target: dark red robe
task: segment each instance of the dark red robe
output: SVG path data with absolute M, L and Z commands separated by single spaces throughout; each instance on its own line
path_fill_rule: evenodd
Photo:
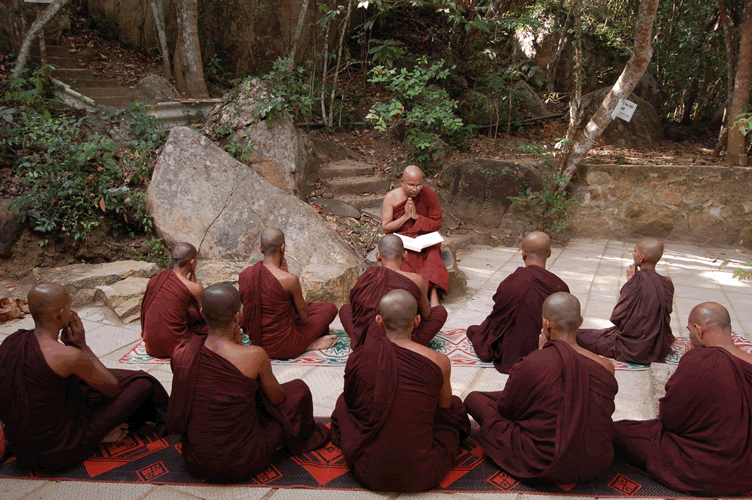
M 615 449 L 617 457 L 647 471 L 651 477 L 671 489 L 691 495 L 733 496 L 752 489 L 752 365 L 719 347 L 697 347 L 683 355 L 676 371 L 666 384 L 666 393 L 659 403 L 659 418 L 645 421 L 622 420 L 615 423 Z
M 670 279 L 662 276 L 650 269 L 643 269 L 636 272 L 634 276 L 623 285 L 619 299 L 612 313 L 610 320 L 616 326 L 605 329 L 594 330 L 584 329 L 578 332 L 578 344 L 595 353 L 624 362 L 644 364 L 663 360 L 669 352 L 674 339 L 670 325 L 674 288 Z
M 419 274 L 428 283 L 439 288 L 446 294 L 448 289 L 449 279 L 448 272 L 441 258 L 441 244 L 437 244 L 425 249 L 421 252 L 407 251 L 407 255 L 403 262 L 402 270 Z M 427 187 L 423 187 L 413 199 L 419 218 L 407 220 L 397 233 L 414 238 L 440 229 L 443 221 L 443 214 L 435 193 Z M 393 207 L 394 220 L 405 214 L 407 199 Z
M 196 338 L 182 344 L 176 350 L 171 362 L 174 378 L 168 413 L 169 432 L 182 435 L 182 452 L 189 474 L 214 482 L 221 482 L 244 479 L 268 466 L 274 451 L 284 444 L 293 456 L 325 445 L 330 439 L 330 430 L 324 425 L 314 421 L 312 396 L 308 387 L 301 379 L 282 384 L 286 396 L 279 406 L 271 404 L 261 389 L 258 379 L 249 379 L 231 362 L 204 346 L 206 338 Z
M 613 458 L 613 424 L 611 417 L 614 410 L 614 400 L 618 387 L 615 377 L 601 364 L 578 353 L 564 341 L 547 342 L 544 348 L 529 355 L 512 367 L 505 389 L 500 392 L 471 392 L 465 400 L 468 411 L 480 425 L 480 442 L 493 461 L 506 472 L 520 479 L 536 479 L 564 483 L 578 482 L 593 479 L 609 467 Z
M 178 277 L 173 270 L 165 270 L 150 279 L 146 289 L 141 308 L 141 328 L 147 354 L 154 357 L 167 358 L 171 357 L 173 350 L 184 340 L 189 339 L 197 335 L 205 335 L 208 331 L 205 323 L 199 314 L 200 306 L 189 289 Z
M 261 261 L 241 272 L 239 279 L 239 289 L 243 302 L 243 327 L 253 344 L 264 348 L 271 359 L 287 359 L 299 356 L 315 340 L 327 332 L 331 323 L 337 315 L 337 306 L 333 303 L 308 303 L 308 317 L 304 320 L 300 319 L 293 305 L 292 295 L 284 289 L 277 278 L 264 265 Z
M 410 279 L 395 271 L 382 267 L 371 267 L 360 277 L 350 292 L 350 304 L 344 304 L 340 309 L 340 319 L 345 330 L 351 339 L 351 348 L 357 348 L 363 344 L 366 334 L 385 334 L 385 330 L 376 324 L 375 319 L 379 312 L 379 302 L 387 292 L 397 289 L 405 290 L 413 295 L 419 304 L 423 290 Z M 436 306 L 431 309 L 430 317 L 421 319 L 421 323 L 412 333 L 412 341 L 426 346 L 434 338 L 446 321 L 447 317 L 447 310 L 442 306 Z
M 470 326 L 466 333 L 480 359 L 484 361 L 492 361 L 499 372 L 508 374 L 510 369 L 517 361 L 538 349 L 538 341 L 542 325 L 542 305 L 546 298 L 555 292 L 569 292 L 568 286 L 554 274 L 539 266 L 528 266 L 519 268 L 500 283 L 493 297 L 494 306 L 492 311 L 480 326 Z
M 446 409 L 439 407 L 443 375 L 440 367 L 428 358 L 395 344 L 384 336 L 367 336 L 364 345 L 351 353 L 346 364 L 344 392 L 339 398 L 332 416 L 332 444 L 341 448 L 352 475 L 368 489 L 383 491 L 414 492 L 426 490 L 438 484 L 447 474 L 458 452 L 460 440 L 470 433 L 470 425 L 463 402 L 454 395 L 451 407 Z
M 107 397 L 87 385 L 76 376 L 62 377 L 52 370 L 45 358 L 33 330 L 20 330 L 7 338 L 0 347 L 0 419 L 5 424 L 7 439 L 18 461 L 22 466 L 33 469 L 58 469 L 80 464 L 100 447 L 102 439 L 124 421 L 132 425 L 131 431 L 148 421 L 154 423 L 162 431 L 168 402 L 168 395 L 158 380 L 143 371 L 121 370 L 109 370 L 119 381 L 122 392 L 114 398 Z

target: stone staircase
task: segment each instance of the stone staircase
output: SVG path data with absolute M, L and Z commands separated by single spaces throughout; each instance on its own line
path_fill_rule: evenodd
M 328 199 L 339 200 L 359 211 L 375 216 L 380 220 L 381 206 L 385 195 L 390 187 L 390 181 L 377 173 L 374 165 L 346 159 L 328 163 L 319 169 L 318 173 L 320 181 L 324 184 L 323 199 L 319 200 L 326 207 Z

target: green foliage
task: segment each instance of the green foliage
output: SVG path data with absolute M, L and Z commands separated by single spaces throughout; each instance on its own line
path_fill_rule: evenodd
M 545 231 L 552 235 L 565 230 L 570 205 L 577 202 L 577 198 L 571 198 L 566 191 L 558 192 L 557 185 L 569 183 L 569 177 L 549 176 L 544 179 L 542 189 L 537 191 L 528 186 L 523 186 L 518 197 L 509 197 L 513 205 L 532 209 L 532 219 L 537 226 L 535 229 Z
M 298 121 L 311 119 L 314 106 L 319 102 L 318 93 L 314 91 L 307 76 L 313 66 L 311 60 L 303 65 L 295 66 L 291 59 L 277 58 L 274 63 L 271 71 L 262 77 L 266 84 L 270 99 L 258 107 L 255 111 L 258 116 L 263 119 L 277 115 L 281 115 Z
M 748 262 L 742 262 L 738 264 L 743 267 L 734 270 L 733 277 L 741 281 L 748 281 L 752 280 L 752 265 Z M 722 269 L 731 263 L 731 259 L 727 259 L 719 266 L 719 270 Z M 737 249 L 735 253 L 747 254 L 749 250 L 743 249 Z
M 244 162 L 249 160 L 254 150 L 253 145 L 247 134 L 240 134 L 239 138 L 240 142 L 230 141 L 223 148 L 239 161 Z
M 368 52 L 372 57 L 372 62 L 383 64 L 390 68 L 394 67 L 394 62 L 402 58 L 405 54 L 405 50 L 403 49 L 404 43 L 394 40 L 385 40 L 371 39 L 371 47 Z
M 141 243 L 141 253 L 137 255 L 137 259 L 139 260 L 156 263 L 161 268 L 165 269 L 173 267 L 171 257 L 165 246 L 162 238 L 154 237 L 150 237 Z
M 752 130 L 752 112 L 741 114 L 738 118 L 733 124 L 733 127 L 738 127 L 744 136 L 749 135 Z M 2 109 L 0 109 L 0 116 L 2 116 Z

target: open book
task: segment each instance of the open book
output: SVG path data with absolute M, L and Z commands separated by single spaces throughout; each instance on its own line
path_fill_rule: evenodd
M 425 248 L 435 245 L 444 241 L 444 238 L 436 231 L 429 233 L 414 238 L 395 233 L 399 237 L 401 238 L 405 249 L 417 252 L 421 252 Z

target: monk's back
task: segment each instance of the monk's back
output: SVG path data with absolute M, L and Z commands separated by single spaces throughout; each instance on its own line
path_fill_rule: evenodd
M 160 357 L 169 357 L 174 349 L 182 340 L 190 338 L 194 335 L 188 327 L 188 308 L 196 302 L 192 293 L 176 274 L 173 270 L 166 270 L 151 279 L 146 290 L 142 323 L 142 336 L 147 346 L 147 351 L 150 355 Z

